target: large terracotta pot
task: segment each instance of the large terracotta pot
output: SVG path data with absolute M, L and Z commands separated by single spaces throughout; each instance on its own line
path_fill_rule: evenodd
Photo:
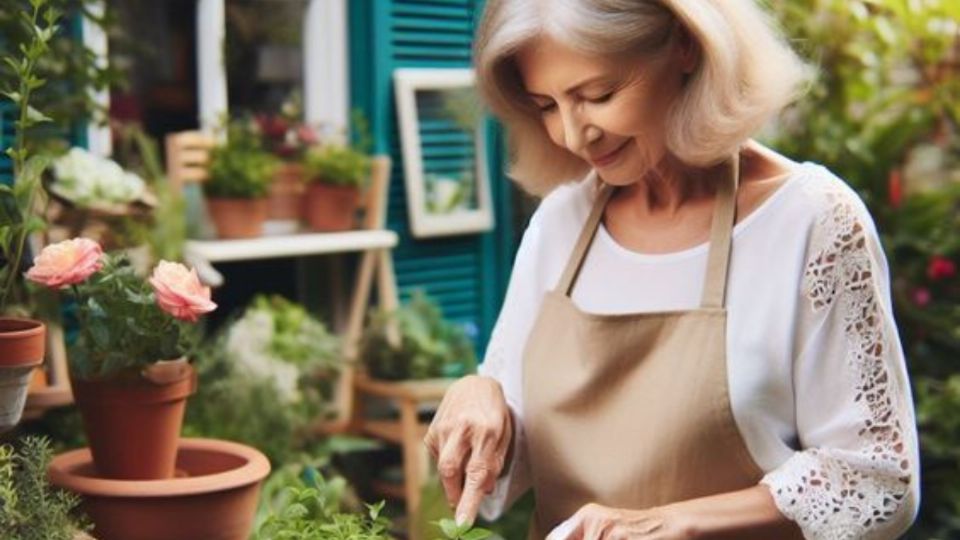
M 247 540 L 250 536 L 262 481 L 269 474 L 270 466 L 265 456 L 255 449 L 232 442 L 206 439 L 180 439 L 177 459 L 178 477 L 165 480 L 137 481 L 110 480 L 98 477 L 88 449 L 75 450 L 55 456 L 47 472 L 51 483 L 80 495 L 83 500 L 80 509 L 93 521 L 93 534 L 100 540 Z
M 223 239 L 229 239 L 252 238 L 261 236 L 263 231 L 263 224 L 267 217 L 268 205 L 266 198 L 252 199 L 228 198 L 208 198 L 207 203 L 209 214 L 217 230 L 218 236 Z
M 302 209 L 302 199 L 304 191 L 304 173 L 302 164 L 296 163 L 285 163 L 276 168 L 270 190 L 268 216 L 272 220 L 286 220 L 299 221 Z
M 196 373 L 192 366 L 184 360 L 156 363 L 137 377 L 99 380 L 82 380 L 73 376 L 71 384 L 98 472 L 104 478 L 135 480 L 169 479 L 173 476 L 179 438 L 187 399 L 196 390 Z
M 307 189 L 304 210 L 304 217 L 312 230 L 322 232 L 328 232 L 349 230 L 354 227 L 354 220 L 359 200 L 359 189 L 351 186 L 340 186 L 318 182 L 311 182 Z
M 21 418 L 33 372 L 36 367 L 42 364 L 45 352 L 46 326 L 41 322 L 27 319 L 7 318 L 0 318 L 0 432 L 8 430 L 17 424 Z

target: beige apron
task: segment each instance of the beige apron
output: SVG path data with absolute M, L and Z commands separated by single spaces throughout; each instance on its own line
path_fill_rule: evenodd
M 716 196 L 705 284 L 699 310 L 607 315 L 589 314 L 578 309 L 570 298 L 573 286 L 614 187 L 603 184 L 557 288 L 547 294 L 524 353 L 524 421 L 537 508 L 529 537 L 540 539 L 590 501 L 618 508 L 640 509 L 755 486 L 764 474 L 748 452 L 732 414 L 727 385 L 725 292 L 739 172 L 734 158 Z

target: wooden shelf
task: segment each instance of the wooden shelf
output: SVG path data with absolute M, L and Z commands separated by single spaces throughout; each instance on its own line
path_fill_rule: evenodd
M 408 381 L 388 381 L 373 379 L 363 375 L 358 375 L 355 383 L 357 389 L 366 394 L 382 397 L 416 401 L 420 402 L 427 401 L 441 401 L 447 390 L 456 380 L 447 378 L 443 379 L 431 379 Z
M 188 240 L 185 247 L 185 257 L 189 260 L 204 260 L 212 263 L 316 255 L 337 253 L 360 252 L 375 249 L 390 249 L 398 244 L 398 235 L 390 230 L 358 230 L 352 231 L 329 233 L 310 233 L 268 236 L 250 239 L 224 240 Z
M 381 420 L 365 420 L 360 426 L 360 430 L 368 435 L 397 444 L 403 444 L 403 435 L 401 421 Z M 426 434 L 429 426 L 421 424 L 418 430 L 418 437 L 422 439 Z

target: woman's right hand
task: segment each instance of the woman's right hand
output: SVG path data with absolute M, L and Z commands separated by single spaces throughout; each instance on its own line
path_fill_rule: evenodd
M 512 417 L 499 382 L 489 377 L 470 375 L 460 379 L 448 389 L 429 428 L 424 441 L 434 459 L 450 506 L 456 508 L 455 516 L 458 523 L 473 523 L 483 497 L 493 491 L 496 481 L 506 464 L 514 430 Z

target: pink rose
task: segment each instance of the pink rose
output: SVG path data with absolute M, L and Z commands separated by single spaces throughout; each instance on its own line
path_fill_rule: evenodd
M 80 283 L 102 268 L 101 257 L 103 253 L 101 246 L 95 241 L 85 238 L 75 238 L 46 246 L 35 260 L 33 265 L 26 274 L 26 278 L 34 282 L 56 289 Z
M 200 316 L 216 309 L 217 305 L 211 301 L 211 289 L 201 284 L 195 269 L 189 269 L 182 264 L 165 261 L 160 261 L 149 280 L 155 292 L 157 303 L 161 309 L 178 319 L 191 322 L 196 322 Z

